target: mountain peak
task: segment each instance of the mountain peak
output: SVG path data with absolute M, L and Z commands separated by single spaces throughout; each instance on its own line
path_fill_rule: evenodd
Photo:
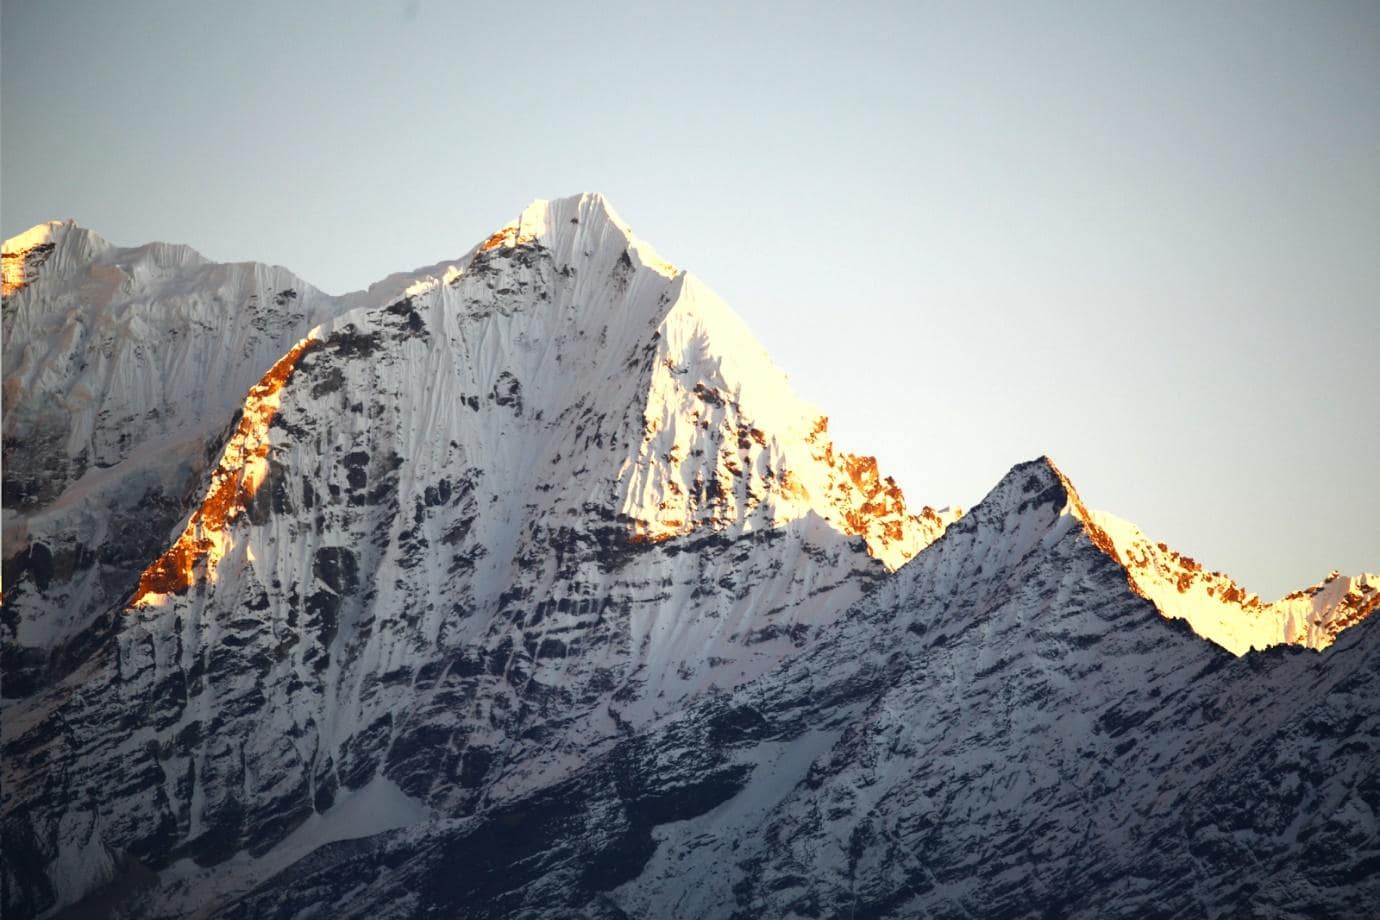
M 67 230 L 76 226 L 74 221 L 68 219 L 42 222 L 4 241 L 2 251 L 7 256 L 25 252 L 38 246 L 53 243 Z
M 629 238 L 633 237 L 632 230 L 601 192 L 584 192 L 556 199 L 535 199 L 526 206 L 517 219 L 517 223 L 527 229 L 565 222 L 592 225 L 609 224 Z
M 639 449 L 622 461 L 617 509 L 630 523 L 633 540 L 655 543 L 701 530 L 754 531 L 782 525 L 813 510 L 844 534 L 862 537 L 870 553 L 893 570 L 934 539 L 961 511 L 909 513 L 895 481 L 881 475 L 873 458 L 836 452 L 822 412 L 797 397 L 786 378 L 742 320 L 703 283 L 662 259 L 650 245 L 638 239 L 602 194 L 588 193 L 553 200 L 539 199 L 457 261 L 391 280 L 420 311 L 443 303 L 442 312 L 504 327 L 484 335 L 494 343 L 544 341 L 546 347 L 484 357 L 488 377 L 501 371 L 520 384 L 532 413 L 561 418 L 578 399 L 581 414 L 598 410 L 602 419 L 631 418 Z M 477 388 L 485 392 L 499 383 L 487 377 Z
M 1115 542 L 1084 503 L 1072 483 L 1048 455 L 1043 455 L 1033 460 L 1016 464 L 970 513 L 970 527 L 983 527 L 1000 534 L 1010 543 L 1011 552 L 1018 556 L 1033 549 L 1037 544 L 1074 527 L 1079 528 L 1094 547 L 1123 567 L 1124 562 Z
M 96 234 L 67 219 L 40 223 L 21 233 L 4 241 L 0 257 L 0 263 L 3 267 L 3 297 L 8 299 L 36 281 L 40 268 L 49 263 L 57 264 L 60 269 L 64 266 L 88 261 L 98 252 L 109 248 L 109 244 Z
M 1076 522 L 1093 545 L 1123 568 L 1130 589 L 1150 602 L 1168 619 L 1185 619 L 1197 634 L 1238 655 L 1282 644 L 1300 645 L 1319 650 L 1331 644 L 1342 630 L 1361 621 L 1380 607 L 1380 576 L 1363 574 L 1347 578 L 1334 573 L 1316 586 L 1292 593 L 1272 603 L 1265 603 L 1223 573 L 1209 571 L 1193 559 L 1146 537 L 1136 526 L 1104 512 L 1089 510 L 1065 475 L 1047 456 L 1014 466 L 969 515 L 973 523 L 988 525 L 1016 540 L 1020 553 L 1030 549 L 1064 518 Z
M 1087 520 L 1087 513 L 1076 491 L 1069 480 L 1046 454 L 1035 459 L 1014 465 L 973 510 L 972 515 L 979 520 L 993 522 L 1021 517 L 1047 506 L 1053 509 L 1054 516 L 1071 515 L 1081 521 Z
M 585 194 L 552 201 L 539 200 L 444 271 L 413 280 L 400 301 L 351 311 L 310 333 L 340 375 L 379 403 L 378 384 L 365 384 L 385 363 L 402 362 L 387 383 L 403 414 L 419 392 L 439 406 L 463 406 L 465 411 L 444 413 L 450 433 L 428 439 L 400 453 L 427 467 L 452 463 L 436 445 L 460 444 L 473 465 L 480 456 L 520 481 L 520 470 L 541 471 L 540 479 L 513 487 L 534 492 L 548 508 L 585 508 L 596 495 L 607 512 L 621 516 L 630 544 L 655 543 L 708 530 L 731 538 L 817 515 L 844 536 L 856 536 L 884 566 L 894 569 L 938 536 L 959 512 L 908 511 L 896 482 L 881 475 L 873 458 L 835 451 L 823 413 L 800 399 L 743 322 L 704 285 L 671 267 L 636 237 L 601 195 Z M 208 574 L 228 551 L 217 542 L 254 496 L 269 442 L 280 391 L 290 407 L 310 403 L 309 391 L 335 392 L 316 381 L 284 389 L 297 361 L 275 364 L 244 406 L 243 420 L 260 419 L 231 439 L 204 503 L 164 561 L 145 572 L 135 602 L 144 607 L 193 583 L 201 559 L 212 556 Z M 404 355 L 419 347 L 445 374 L 427 372 L 424 386 L 403 373 Z M 344 341 L 371 340 L 367 371 L 352 369 Z M 308 377 L 321 373 L 314 358 L 303 365 Z
M 509 248 L 538 241 L 564 264 L 574 261 L 580 256 L 600 260 L 600 254 L 607 252 L 620 259 L 625 253 L 669 279 L 680 273 L 679 269 L 661 257 L 651 245 L 637 238 L 627 223 L 620 217 L 606 197 L 599 193 L 583 193 L 558 199 L 535 199 L 517 217 L 479 244 L 478 251 L 483 252 L 502 247 Z

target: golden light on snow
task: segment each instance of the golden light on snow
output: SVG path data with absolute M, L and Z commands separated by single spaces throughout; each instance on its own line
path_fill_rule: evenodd
M 4 298 L 8 298 L 23 289 L 30 280 L 27 275 L 27 260 L 30 253 L 40 247 L 52 245 L 54 236 L 63 223 L 56 221 L 37 225 L 22 233 L 5 241 L 0 256 L 0 272 L 3 276 L 3 288 L 0 293 Z
M 1380 607 L 1380 582 L 1366 574 L 1346 578 L 1334 571 L 1323 582 L 1268 603 L 1237 585 L 1227 574 L 1206 570 L 1194 560 L 1146 537 L 1136 526 L 1104 512 L 1092 512 L 1090 517 L 1111 540 L 1133 590 L 1153 603 L 1166 618 L 1186 620 L 1196 633 L 1239 655 L 1285 643 L 1321 650 L 1331 645 L 1342 630 L 1364 619 Z
M 234 545 L 227 526 L 242 514 L 266 479 L 269 468 L 269 427 L 277 411 L 281 392 L 303 355 L 318 342 L 310 336 L 299 341 L 248 393 L 238 427 L 225 448 L 203 502 L 173 546 L 142 573 L 131 609 L 157 606 L 169 595 L 184 591 L 196 581 L 200 567 L 202 577 L 214 582 L 217 566 Z
M 520 233 L 520 226 L 517 222 L 506 226 L 493 234 L 478 246 L 481 251 L 487 251 L 501 247 L 510 248 L 531 242 L 536 238 L 531 234 Z
M 1194 560 L 1146 537 L 1136 526 L 1107 513 L 1088 510 L 1067 478 L 1045 457 L 1045 461 L 1059 479 L 1069 500 L 1065 512 L 1078 520 L 1092 543 L 1123 568 L 1130 589 L 1153 604 L 1164 618 L 1185 620 L 1196 634 L 1239 656 L 1286 643 L 1322 651 L 1333 643 L 1339 633 L 1380 609 L 1380 579 L 1366 574 L 1345 578 L 1335 571 L 1323 582 L 1266 604 L 1257 595 L 1245 591 L 1224 573 L 1206 570 Z

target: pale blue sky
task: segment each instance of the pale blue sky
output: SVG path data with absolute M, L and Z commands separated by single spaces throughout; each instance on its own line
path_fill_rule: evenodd
M 1328 573 L 1380 568 L 1380 3 L 693 4 L 674 14 L 657 4 L 225 3 L 4 0 L 0 31 L 0 219 L 5 237 L 51 217 L 72 217 L 121 245 L 161 238 L 188 243 L 212 258 L 276 261 L 332 293 L 462 252 L 536 198 L 602 190 L 643 239 L 711 284 L 747 321 L 805 396 L 825 407 L 842 447 L 874 453 L 916 502 L 973 504 L 1015 462 L 1049 452 L 1094 506 L 1109 510 L 1270 598 Z

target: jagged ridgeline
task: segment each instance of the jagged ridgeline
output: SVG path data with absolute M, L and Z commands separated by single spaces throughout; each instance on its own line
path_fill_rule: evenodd
M 339 298 L 277 267 L 213 264 L 183 246 L 114 247 L 73 223 L 44 224 L 4 245 L 4 882 L 5 916 L 656 916 L 1173 915 L 1238 911 L 1357 916 L 1376 898 L 1377 832 L 1377 577 L 1338 575 L 1270 605 L 1109 515 L 1089 511 L 1049 461 L 1018 465 L 971 514 L 910 504 L 874 460 L 835 447 L 822 412 L 800 399 L 741 321 L 701 283 L 637 240 L 600 195 L 535 204 L 466 254 Z

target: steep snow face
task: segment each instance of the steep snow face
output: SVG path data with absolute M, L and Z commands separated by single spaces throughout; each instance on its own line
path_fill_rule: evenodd
M 1299 645 L 1319 650 L 1330 646 L 1342 630 L 1361 621 L 1380 607 L 1380 575 L 1368 574 L 1345 577 L 1334 571 L 1323 582 L 1268 603 L 1242 589 L 1228 575 L 1204 570 L 1195 560 L 1177 553 L 1163 543 L 1153 543 L 1134 525 L 1102 512 L 1095 512 L 1094 519 L 1110 537 L 1136 591 L 1153 602 L 1166 617 L 1186 620 L 1197 634 L 1211 640 L 1239 655 L 1281 644 Z
M 751 529 L 776 526 L 809 513 L 819 514 L 842 532 L 862 536 L 871 554 L 893 570 L 935 539 L 959 513 L 924 508 L 919 515 L 908 514 L 903 496 L 892 479 L 880 477 L 875 459 L 836 452 L 827 434 L 827 418 L 793 394 L 785 377 L 729 308 L 693 278 L 686 278 L 675 304 L 658 327 L 644 435 L 637 454 L 628 460 L 623 512 L 633 519 L 638 538 L 656 541 L 685 534 L 701 527 Z
M 598 195 L 538 204 L 439 274 L 416 274 L 386 306 L 355 309 L 312 330 L 253 388 L 199 504 L 166 554 L 147 569 L 112 642 L 84 662 L 83 670 L 7 713 L 9 814 L 34 814 L 17 852 L 36 848 L 53 891 L 93 840 L 159 868 L 188 856 L 204 866 L 266 854 L 309 816 L 329 812 L 338 796 L 383 778 L 435 813 L 458 815 L 502 802 L 569 774 L 621 737 L 698 697 L 750 680 L 806 646 L 813 635 L 944 524 L 938 512 L 914 518 L 871 463 L 834 452 L 816 410 L 799 402 L 728 309 L 634 238 Z M 89 800 L 64 822 L 36 801 L 61 802 L 97 786 L 122 792 Z M 82 706 L 80 686 L 109 687 L 99 707 Z

